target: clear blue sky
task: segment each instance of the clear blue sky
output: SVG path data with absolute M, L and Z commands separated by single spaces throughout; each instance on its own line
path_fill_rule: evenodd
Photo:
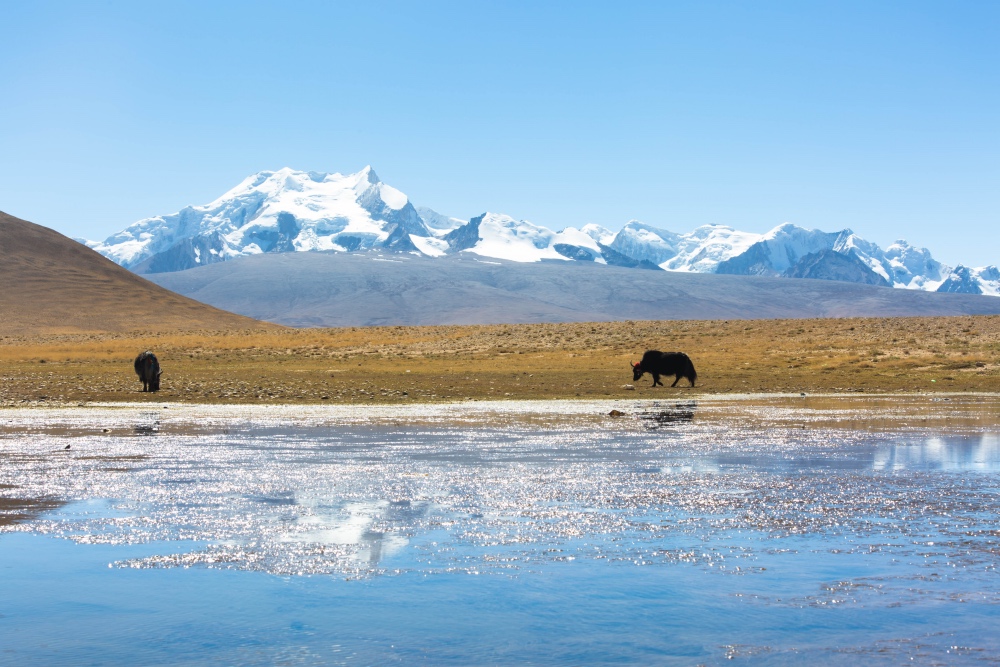
M 73 236 L 101 239 L 143 217 L 174 212 L 185 205 L 208 203 L 255 171 L 285 167 L 347 173 L 371 164 L 383 180 L 405 192 L 414 203 L 465 219 L 489 209 L 557 229 L 594 222 L 616 230 L 632 218 L 681 233 L 712 222 L 761 233 L 785 221 L 831 231 L 848 227 L 883 246 L 902 236 L 949 264 L 1000 264 L 1000 2 L 795 2 L 644 3 L 466 2 L 8 2 L 0 5 L 0 209 Z

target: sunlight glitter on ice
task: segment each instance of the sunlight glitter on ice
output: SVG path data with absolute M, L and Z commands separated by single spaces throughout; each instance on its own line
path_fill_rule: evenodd
M 1000 469 L 997 427 L 983 431 L 981 399 L 963 397 L 968 419 L 956 418 L 956 406 L 914 396 L 903 399 L 818 397 L 806 406 L 800 396 L 683 401 L 479 403 L 382 408 L 169 406 L 158 410 L 115 407 L 57 411 L 17 410 L 0 413 L 0 483 L 3 496 L 65 500 L 69 505 L 0 529 L 61 535 L 85 544 L 155 545 L 156 554 L 115 561 L 123 567 L 224 567 L 287 574 L 335 574 L 354 577 L 405 571 L 511 571 L 544 563 L 584 559 L 636 565 L 693 563 L 746 574 L 771 542 L 793 536 L 824 540 L 849 537 L 870 548 L 889 549 L 901 557 L 937 558 L 936 554 L 970 532 L 978 552 L 954 557 L 955 563 L 995 565 L 983 553 L 997 541 L 975 509 L 991 506 L 992 494 L 975 483 L 923 477 L 925 470 L 992 473 Z M 874 432 L 866 421 L 875 412 L 891 415 Z M 743 565 L 722 568 L 727 553 Z

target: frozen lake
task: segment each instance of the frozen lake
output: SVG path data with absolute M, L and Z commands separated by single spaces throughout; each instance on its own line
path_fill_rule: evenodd
M 878 397 L 853 396 L 738 396 L 691 401 L 517 402 L 381 407 L 104 407 L 0 411 L 0 665 L 403 664 L 802 664 L 984 664 L 1000 662 L 1000 395 Z

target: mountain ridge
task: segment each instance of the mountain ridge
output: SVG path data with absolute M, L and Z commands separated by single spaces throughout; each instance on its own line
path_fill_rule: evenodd
M 102 242 L 85 242 L 93 249 L 141 275 L 177 271 L 251 255 L 295 251 L 376 252 L 387 250 L 436 257 L 465 253 L 525 263 L 544 261 L 587 262 L 678 272 L 803 277 L 887 285 L 902 289 L 1000 295 L 1000 273 L 995 266 L 951 268 L 933 259 L 929 251 L 899 240 L 885 249 L 856 235 L 850 228 L 831 233 L 784 223 L 763 234 L 743 232 L 724 225 L 707 225 L 679 234 L 632 219 L 617 234 L 593 224 L 556 231 L 499 213 L 487 212 L 466 221 L 445 216 L 425 207 L 415 207 L 404 193 L 382 182 L 370 165 L 355 174 L 303 172 L 287 168 L 256 173 L 208 205 L 187 207 L 176 213 L 141 220 Z

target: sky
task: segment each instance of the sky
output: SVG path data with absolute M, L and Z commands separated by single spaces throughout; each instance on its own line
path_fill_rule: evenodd
M 4 38 L 0 60 L 0 210 L 76 237 L 103 239 L 140 219 L 208 203 L 256 172 L 283 168 L 351 174 L 368 165 L 417 205 L 465 219 L 490 210 L 554 229 L 596 223 L 615 231 L 631 219 L 680 233 L 711 223 L 762 233 L 784 222 L 832 232 L 847 228 L 883 247 L 902 237 L 950 265 L 1000 264 L 1000 2 L 822 2 L 377 2 L 38 2 L 0 4 Z

